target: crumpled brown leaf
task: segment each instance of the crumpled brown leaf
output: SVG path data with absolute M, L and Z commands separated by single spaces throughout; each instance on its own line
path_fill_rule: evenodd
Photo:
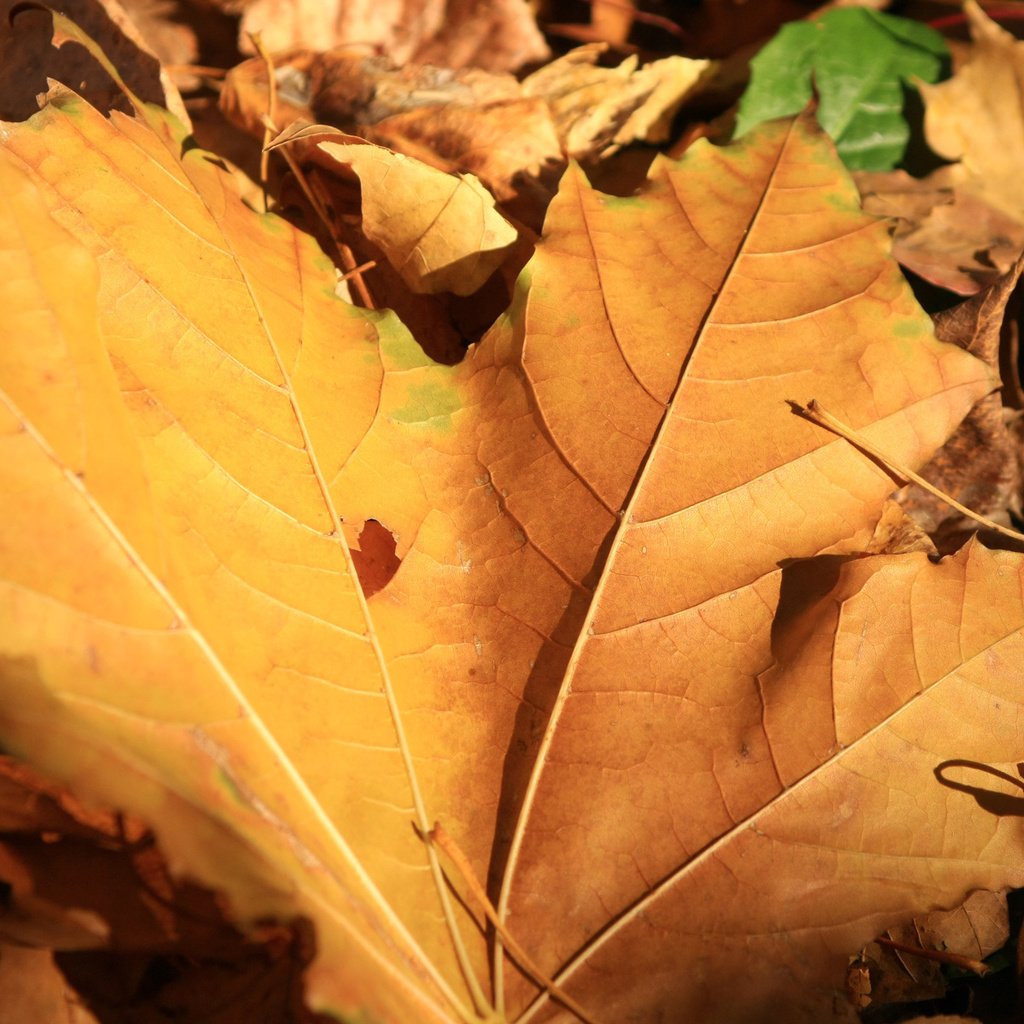
M 687 94 L 710 65 L 709 61 L 673 56 L 640 67 L 635 56 L 628 58 L 615 68 L 600 67 L 597 62 L 608 47 L 596 43 L 581 46 L 530 75 L 523 82 L 524 94 L 544 98 L 549 106 L 566 154 L 573 159 L 586 160 L 607 155 L 634 141 L 653 143 L 665 141 L 672 118 Z
M 96 1024 L 87 1002 L 107 1021 L 129 1012 L 133 1021 L 201 1018 L 214 1024 L 235 1024 L 256 1017 L 267 1024 L 312 1024 L 315 1016 L 302 1006 L 301 970 L 314 951 L 302 928 L 266 928 L 247 939 L 227 920 L 216 895 L 171 875 L 150 834 L 138 820 L 86 807 L 65 788 L 48 781 L 7 756 L 0 756 L 0 879 L 10 887 L 0 918 L 0 1020 L 5 1024 Z M 126 949 L 134 950 L 131 967 L 123 956 Z
M 861 193 L 866 212 L 895 219 L 893 255 L 906 267 L 924 279 L 962 295 L 971 295 L 991 284 L 1008 271 L 1024 247 L 1024 222 L 1008 215 L 966 187 L 963 169 L 947 165 L 918 180 L 902 170 L 887 172 L 855 172 L 854 178 Z
M 595 66 L 606 46 L 596 43 L 576 49 L 519 83 L 513 77 L 470 69 L 458 71 L 427 66 L 396 68 L 390 60 L 339 49 L 324 53 L 296 52 L 275 64 L 278 98 L 273 120 L 281 128 L 300 118 L 328 124 L 446 171 L 475 174 L 513 216 L 537 231 L 566 159 L 597 160 L 634 141 L 663 142 L 673 115 L 710 62 L 672 57 L 640 67 L 632 57 L 615 69 Z M 265 63 L 254 59 L 230 71 L 221 96 L 221 107 L 230 119 L 255 135 L 262 135 L 268 93 Z
M 920 472 L 925 478 L 968 508 L 1004 525 L 1009 525 L 1009 513 L 1020 514 L 1022 498 L 1021 442 L 1018 433 L 1020 412 L 1004 406 L 1003 396 L 997 391 L 978 401 L 951 438 Z M 956 344 L 980 358 L 1006 379 L 1013 379 L 1002 337 L 1006 311 L 1024 266 L 1023 256 L 1008 274 L 983 292 L 936 316 L 936 335 L 942 340 Z M 955 549 L 978 525 L 919 486 L 911 484 L 898 495 L 900 502 L 922 528 L 930 534 L 943 554 Z

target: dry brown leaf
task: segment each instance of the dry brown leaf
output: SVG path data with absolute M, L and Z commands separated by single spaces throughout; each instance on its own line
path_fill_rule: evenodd
M 991 20 L 974 0 L 965 0 L 964 8 L 969 22 L 973 44 L 970 60 L 949 80 L 935 85 L 920 84 L 925 104 L 925 134 L 930 147 L 948 160 L 958 161 L 963 173 L 961 185 L 1016 220 L 1024 219 L 1024 180 L 1019 172 L 1024 163 L 1024 123 L 1021 103 L 1024 78 L 1024 44 Z
M 922 1001 L 944 997 L 949 987 L 942 963 L 955 963 L 962 971 L 972 964 L 975 970 L 987 969 L 981 961 L 1006 944 L 1009 937 L 1009 921 L 1005 893 L 986 891 L 973 892 L 959 908 L 919 916 L 907 923 L 887 930 L 876 942 L 868 945 L 853 966 L 855 973 L 867 972 L 869 980 L 862 993 L 862 1005 L 872 1004 L 876 1010 L 890 1004 Z
M 367 55 L 381 53 L 397 64 L 435 64 L 447 68 L 477 67 L 492 71 L 514 71 L 528 63 L 545 59 L 550 54 L 525 0 L 355 0 L 249 0 L 243 5 L 240 44 L 246 50 L 248 33 L 258 33 L 266 49 L 273 52 L 308 46 L 322 50 L 337 46 L 359 46 Z M 225 0 L 223 6 L 238 9 L 237 0 Z
M 1 0 L 0 5 L 0 119 L 24 120 L 39 108 L 37 97 L 47 94 L 47 78 L 74 82 L 80 93 L 101 109 L 130 109 L 119 88 L 102 67 L 84 48 L 73 45 L 56 48 L 51 44 L 52 30 L 51 18 L 44 9 L 24 9 L 17 14 L 16 25 L 10 21 L 10 12 L 18 0 Z M 169 107 L 186 125 L 188 117 L 178 91 L 117 0 L 70 0 L 60 8 L 96 40 L 116 66 L 121 77 L 141 99 Z
M 597 62 L 607 48 L 604 44 L 595 43 L 579 47 L 531 74 L 521 83 L 526 96 L 543 98 L 551 109 L 557 131 L 566 154 L 573 159 L 595 160 L 635 141 L 655 143 L 666 141 L 673 116 L 711 62 L 675 56 L 662 59 L 639 67 L 637 57 L 628 58 L 615 68 L 599 67 Z
M 283 134 L 273 141 L 273 147 L 297 141 L 313 142 L 328 159 L 351 169 L 360 181 L 362 197 L 362 232 L 379 249 L 412 292 L 430 294 L 447 291 L 464 297 L 478 291 L 507 257 L 518 236 L 515 228 L 496 210 L 494 198 L 473 175 L 449 175 L 419 161 L 346 134 L 328 126 L 316 125 Z
M 278 100 L 272 119 L 282 127 L 301 119 L 325 123 L 445 171 L 475 174 L 515 217 L 538 231 L 565 160 L 546 103 L 525 97 L 512 76 L 490 74 L 472 69 L 458 72 L 430 67 L 397 68 L 389 61 L 336 50 L 321 54 L 297 53 L 275 63 Z M 250 60 L 230 71 L 220 98 L 221 107 L 232 120 L 262 138 L 264 116 L 269 110 L 266 70 L 263 60 Z
M 868 212 L 896 220 L 893 254 L 905 266 L 925 280 L 963 295 L 973 295 L 1008 272 L 1024 247 L 1024 220 L 1006 215 L 964 186 L 964 175 L 958 167 L 944 167 L 919 180 L 903 171 L 885 172 L 857 172 L 854 176 Z
M 1020 418 L 1019 411 L 1004 407 L 1003 396 L 998 392 L 984 398 L 974 407 L 952 437 L 920 472 L 928 481 L 975 512 L 1008 526 L 1010 513 L 1020 515 L 1024 490 L 1021 472 L 1021 442 L 1013 426 Z M 1024 257 L 994 285 L 935 318 L 937 337 L 960 346 L 986 362 L 996 374 L 1013 374 L 1007 356 L 1015 356 L 1003 342 L 1007 306 L 1017 286 L 1024 263 Z M 944 553 L 954 549 L 976 528 L 976 524 L 919 486 L 912 484 L 901 493 L 898 499 Z
M 983 363 L 937 340 L 888 252 L 886 226 L 862 214 L 849 178 L 809 122 L 776 123 L 728 150 L 697 143 L 680 164 L 658 163 L 637 198 L 599 195 L 575 167 L 566 176 L 511 309 L 456 368 L 431 363 L 392 315 L 355 310 L 335 297 L 333 269 L 292 226 L 244 208 L 224 171 L 153 107 L 106 119 L 65 91 L 27 125 L 9 125 L 1 160 L 4 246 L 3 487 L 20 499 L 4 507 L 0 730 L 4 746 L 95 797 L 152 821 L 171 864 L 221 890 L 239 922 L 304 914 L 315 926 L 319 951 L 306 976 L 314 1007 L 393 1022 L 501 1019 L 565 1017 L 503 961 L 491 990 L 490 948 L 472 904 L 453 903 L 427 836 L 437 816 L 499 900 L 507 924 L 544 971 L 605 1018 L 757 1019 L 818 1020 L 835 998 L 848 954 L 896 918 L 1022 879 L 1019 827 L 936 778 L 936 762 L 959 757 L 1005 765 L 1019 753 L 1022 557 L 973 544 L 936 567 L 922 555 L 862 556 L 893 480 L 848 444 L 792 414 L 787 398 L 816 396 L 904 463 L 921 465 L 993 382 Z M 374 519 L 394 538 L 398 571 L 368 599 L 346 540 Z
M 1010 933 L 1006 894 L 1001 892 L 980 891 L 970 895 L 960 907 L 952 911 L 936 912 L 915 920 L 914 925 L 921 944 L 928 948 L 950 951 L 977 960 L 983 960 L 1004 946 L 1009 939 Z

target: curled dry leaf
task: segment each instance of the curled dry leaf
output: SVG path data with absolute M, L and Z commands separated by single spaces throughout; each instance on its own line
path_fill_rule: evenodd
M 477 292 L 500 265 L 518 236 L 514 227 L 496 210 L 494 198 L 473 175 L 446 174 L 419 161 L 327 127 L 316 125 L 279 135 L 271 146 L 285 145 L 293 141 L 315 141 L 320 151 L 333 161 L 351 168 L 360 181 L 362 196 L 362 231 L 381 251 L 409 288 L 418 293 L 450 292 L 462 296 Z
M 277 104 L 273 120 L 283 128 L 298 120 L 322 122 L 421 161 L 445 172 L 473 173 L 513 215 L 537 230 L 565 162 L 549 109 L 543 100 L 526 98 L 515 78 L 474 70 L 454 71 L 425 66 L 395 67 L 389 60 L 338 50 L 319 54 L 306 51 L 276 60 Z M 229 72 L 220 97 L 221 108 L 230 119 L 262 139 L 264 115 L 269 112 L 266 62 L 250 59 Z
M 566 154 L 573 159 L 588 160 L 612 153 L 622 146 L 638 141 L 657 143 L 667 140 L 672 117 L 709 65 L 709 61 L 672 56 L 639 67 L 637 57 L 628 58 L 615 68 L 599 67 L 597 61 L 607 48 L 604 44 L 589 44 L 576 49 L 531 74 L 522 83 L 525 95 L 543 98 L 549 106 Z
M 639 67 L 634 57 L 611 69 L 595 66 L 606 47 L 598 44 L 578 48 L 518 83 L 512 76 L 424 67 L 396 68 L 390 61 L 338 50 L 320 54 L 296 53 L 276 65 L 279 98 L 275 121 L 283 126 L 300 117 L 320 121 L 444 170 L 475 174 L 514 216 L 537 230 L 567 157 L 595 161 L 632 142 L 664 142 L 673 115 L 710 63 L 674 56 Z M 262 61 L 248 61 L 230 72 L 219 102 L 227 115 L 254 134 L 262 136 L 262 117 L 267 111 L 266 69 Z
M 971 510 L 1005 525 L 1010 525 L 1010 513 L 1020 515 L 1022 499 L 1021 444 L 1013 425 L 1021 417 L 1018 411 L 1004 407 L 1002 395 L 997 391 L 979 400 L 952 436 L 920 472 L 930 482 Z M 996 375 L 1004 375 L 1009 382 L 1016 378 L 1004 336 L 1008 325 L 1007 308 L 1017 286 L 1024 262 L 1022 257 L 1008 274 L 984 291 L 936 317 L 936 336 L 959 346 L 985 361 Z M 942 552 L 955 549 L 977 525 L 921 487 L 912 484 L 899 495 L 900 503 L 933 538 Z
M 1021 556 L 972 544 L 937 566 L 921 554 L 862 555 L 893 481 L 846 442 L 793 415 L 785 400 L 815 395 L 902 462 L 919 467 L 992 384 L 984 363 L 936 339 L 889 254 L 885 225 L 861 213 L 851 181 L 808 121 L 776 123 L 725 150 L 697 142 L 680 163 L 659 162 L 638 196 L 616 200 L 594 191 L 575 167 L 567 173 L 510 310 L 457 367 L 432 364 L 393 315 L 350 308 L 335 296 L 333 269 L 292 226 L 242 206 L 225 171 L 154 107 L 107 119 L 66 91 L 25 125 L 5 125 L 0 184 L 5 197 L 0 474 L 8 502 L 0 542 L 0 741 L 21 759 L 151 823 L 171 864 L 221 891 L 239 922 L 304 915 L 316 928 L 318 955 L 306 974 L 306 996 L 318 1010 L 390 1021 L 549 1020 L 560 1012 L 504 962 L 491 988 L 490 948 L 468 901 L 454 902 L 426 836 L 438 818 L 496 899 L 507 926 L 546 974 L 603 1018 L 818 1021 L 833 1006 L 848 955 L 897 918 L 1022 880 L 1019 826 L 937 779 L 936 764 L 956 757 L 1006 765 L 1019 757 L 1019 665 L 1024 654 Z M 396 540 L 392 578 L 367 598 L 344 536 L 373 519 Z

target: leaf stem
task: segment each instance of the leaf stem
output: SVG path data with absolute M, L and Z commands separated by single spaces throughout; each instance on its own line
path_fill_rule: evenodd
M 455 841 L 439 823 L 435 823 L 433 830 L 421 836 L 427 844 L 435 844 L 451 861 L 464 881 L 474 899 L 479 903 L 487 919 L 499 935 L 507 952 L 538 986 L 576 1015 L 585 1024 L 597 1024 L 580 1004 L 562 989 L 539 968 L 521 945 L 510 933 L 475 875 L 467 858 Z
M 1024 534 L 999 524 L 969 509 L 916 473 L 896 462 L 863 436 L 826 411 L 815 399 L 811 399 L 806 408 L 792 401 L 792 406 L 797 413 L 831 430 L 885 465 L 897 476 L 918 485 L 965 516 L 994 531 L 1011 538 L 1024 541 Z

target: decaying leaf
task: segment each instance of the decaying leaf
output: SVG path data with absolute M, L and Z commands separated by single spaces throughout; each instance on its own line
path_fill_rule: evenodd
M 613 68 L 598 67 L 596 62 L 607 47 L 597 44 L 578 48 L 527 77 L 521 84 L 510 76 L 424 67 L 396 68 L 391 61 L 337 50 L 322 54 L 296 53 L 279 62 L 275 70 L 279 94 L 278 124 L 301 118 L 318 120 L 444 170 L 474 174 L 520 218 L 539 229 L 555 180 L 569 158 L 595 161 L 634 141 L 664 142 L 671 119 L 710 62 L 673 56 L 639 67 L 634 57 Z M 228 116 L 254 134 L 263 134 L 262 116 L 267 112 L 267 74 L 264 62 L 254 60 L 232 69 L 219 102 Z
M 863 988 L 861 1005 L 872 1005 L 876 1010 L 895 1003 L 921 1002 L 944 997 L 949 984 L 942 967 L 956 966 L 961 971 L 972 970 L 982 973 L 990 969 L 982 961 L 1007 943 L 1009 936 L 1009 920 L 1005 892 L 979 891 L 971 894 L 961 906 L 949 911 L 936 911 L 890 929 L 864 949 L 851 967 L 855 977 L 867 975 L 867 984 Z
M 920 472 L 927 480 L 971 510 L 1007 526 L 1010 514 L 1020 514 L 1022 501 L 1021 446 L 1014 425 L 1021 419 L 1018 410 L 1004 407 L 1002 396 L 998 391 L 978 401 L 950 439 Z M 1024 261 L 1019 259 L 1011 271 L 983 292 L 936 317 L 937 337 L 958 345 L 985 361 L 995 373 L 1005 376 L 1008 384 L 1016 379 L 1015 369 L 1009 365 L 1016 357 L 1003 342 L 1007 306 L 1017 286 Z M 917 485 L 910 485 L 898 498 L 922 528 L 934 537 L 941 551 L 954 550 L 977 525 Z
M 300 52 L 275 60 L 277 99 L 274 121 L 284 128 L 299 120 L 321 122 L 416 159 L 444 171 L 475 174 L 506 209 L 538 230 L 565 161 L 548 106 L 543 100 L 527 98 L 514 78 L 471 69 L 459 71 L 423 66 L 396 68 L 388 59 L 335 50 L 324 53 Z M 230 70 L 218 102 L 227 117 L 261 139 L 264 117 L 269 111 L 267 72 L 265 61 L 252 59 Z
M 697 142 L 680 162 L 658 161 L 637 196 L 618 200 L 595 191 L 575 166 L 567 172 L 510 309 L 456 367 L 432 363 L 393 315 L 352 308 L 336 297 L 334 269 L 292 225 L 244 207 L 227 172 L 164 112 L 140 103 L 107 119 L 66 89 L 25 124 L 6 124 L 0 162 L 2 297 L 0 488 L 12 495 L 0 541 L 0 740 L 13 754 L 93 800 L 135 813 L 152 826 L 170 865 L 221 892 L 237 922 L 306 917 L 317 934 L 305 992 L 315 1010 L 388 1022 L 566 1019 L 567 1014 L 496 952 L 465 882 L 443 879 L 430 828 L 439 819 L 496 901 L 504 923 L 545 973 L 601 1020 L 818 1021 L 841 990 L 847 956 L 897 919 L 1023 880 L 1019 824 L 944 782 L 938 766 L 958 759 L 1008 766 L 1019 757 L 1019 665 L 1024 653 L 1023 557 L 970 544 L 936 566 L 923 553 L 865 554 L 894 480 L 855 448 L 793 413 L 788 401 L 818 398 L 906 465 L 921 466 L 994 383 L 985 363 L 936 339 L 891 257 L 886 225 L 861 213 L 855 187 L 809 120 L 773 123 L 729 149 Z M 362 579 L 346 539 L 374 522 L 394 541 L 387 572 Z
M 27 118 L 39 108 L 38 98 L 47 92 L 48 78 L 75 83 L 80 93 L 101 109 L 117 106 L 129 109 L 117 85 L 84 48 L 73 46 L 51 46 L 52 29 L 49 14 L 41 7 L 23 6 L 13 22 L 9 12 L 19 6 L 15 0 L 1 0 L 0 10 L 0 118 L 17 121 Z M 117 67 L 120 75 L 142 99 L 168 106 L 186 125 L 188 118 L 180 95 L 118 0 L 69 0 L 61 8 L 99 42 L 107 56 Z

